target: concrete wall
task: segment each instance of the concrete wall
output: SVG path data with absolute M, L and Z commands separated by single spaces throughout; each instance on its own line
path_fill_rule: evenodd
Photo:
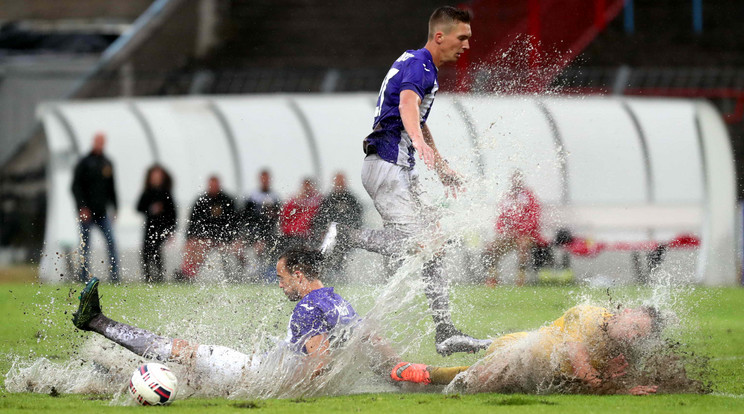
M 63 98 L 73 87 L 83 75 L 92 68 L 96 61 L 97 57 L 84 57 L 72 58 L 68 56 L 61 57 L 53 56 L 38 56 L 31 58 L 23 58 L 9 59 L 0 65 L 0 165 L 4 164 L 16 151 L 20 145 L 28 139 L 36 122 L 36 108 L 41 102 Z

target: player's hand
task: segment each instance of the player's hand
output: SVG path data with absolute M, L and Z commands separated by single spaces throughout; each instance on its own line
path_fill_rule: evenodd
M 439 173 L 440 180 L 446 188 L 445 193 L 447 197 L 452 196 L 453 198 L 457 198 L 458 193 L 461 193 L 465 191 L 463 184 L 464 179 L 463 179 L 462 175 L 447 166 L 445 166 L 443 170 Z
M 626 371 L 629 365 L 624 355 L 621 354 L 607 362 L 606 374 L 607 378 L 612 379 L 620 377 L 626 375 L 627 371 Z
M 153 215 L 158 215 L 164 210 L 162 202 L 154 202 L 150 207 L 150 213 Z
M 86 207 L 82 207 L 79 211 L 79 217 L 80 221 L 86 223 L 90 221 L 92 217 L 90 209 Z
M 417 139 L 412 139 L 412 144 L 415 150 L 419 156 L 419 159 L 423 159 L 426 166 L 430 169 L 435 169 L 435 155 L 433 149 L 429 145 L 424 142 L 422 138 Z
M 639 385 L 630 389 L 629 392 L 632 395 L 640 396 L 643 395 L 655 394 L 658 388 L 658 386 L 647 386 Z

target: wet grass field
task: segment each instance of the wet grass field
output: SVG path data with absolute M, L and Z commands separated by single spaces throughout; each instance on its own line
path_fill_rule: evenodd
M 553 395 L 445 395 L 433 393 L 413 393 L 367 394 L 333 397 L 257 400 L 205 399 L 195 398 L 175 401 L 168 410 L 182 412 L 366 412 L 438 413 L 443 412 L 603 412 L 744 412 L 744 288 L 678 288 L 669 300 L 671 306 L 680 309 L 681 338 L 686 350 L 709 358 L 709 369 L 702 375 L 712 384 L 712 393 L 705 395 L 659 395 L 646 397 Z M 255 285 L 194 286 L 149 286 L 135 284 L 118 286 L 101 285 L 102 303 L 110 317 L 167 334 L 197 339 L 202 343 L 223 343 L 240 349 L 241 343 L 232 338 L 248 335 L 255 329 L 273 330 L 278 335 L 286 329 L 286 320 L 293 306 L 276 287 Z M 76 304 L 78 285 L 48 285 L 8 282 L 0 285 L 0 372 L 7 373 L 14 359 L 33 359 L 43 356 L 53 361 L 66 361 L 74 357 L 88 333 L 77 332 L 69 321 Z M 606 299 L 607 290 L 575 287 L 501 287 L 494 289 L 478 286 L 453 287 L 454 319 L 463 329 L 477 336 L 491 336 L 503 332 L 538 328 L 587 296 Z M 147 408 L 112 405 L 111 395 L 60 394 L 54 391 L 44 394 L 8 393 L 4 381 L 0 393 L 0 412 L 120 412 Z M 478 359 L 476 355 L 460 355 L 444 358 L 435 354 L 432 341 L 423 339 L 420 344 L 408 348 L 403 356 L 407 359 L 434 364 L 469 364 Z M 376 297 L 369 287 L 350 285 L 336 288 L 364 314 Z M 655 295 L 651 289 L 628 287 L 609 292 L 616 298 Z M 412 323 L 412 328 L 427 332 L 429 320 Z M 411 314 L 425 315 L 426 306 L 422 299 Z M 210 324 L 217 328 L 205 331 L 190 327 Z

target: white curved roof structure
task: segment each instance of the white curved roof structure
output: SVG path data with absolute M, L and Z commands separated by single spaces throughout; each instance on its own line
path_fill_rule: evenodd
M 439 95 L 428 122 L 441 153 L 466 176 L 481 183 L 478 202 L 484 210 L 483 228 L 491 228 L 490 208 L 500 199 L 515 168 L 523 170 L 527 183 L 545 205 L 544 226 L 547 234 L 564 225 L 581 235 L 599 240 L 618 241 L 666 240 L 685 232 L 701 237 L 702 245 L 692 256 L 694 274 L 685 276 L 687 280 L 714 285 L 738 284 L 736 239 L 735 180 L 732 152 L 726 130 L 717 112 L 706 102 L 662 99 L 512 97 Z M 286 198 L 298 188 L 301 177 L 314 176 L 324 185 L 335 171 L 346 171 L 351 189 L 367 203 L 369 219 L 376 216 L 358 177 L 362 161 L 361 140 L 369 132 L 376 97 L 372 94 L 344 94 L 340 95 L 263 95 L 232 97 L 202 97 L 46 103 L 38 110 L 45 127 L 50 156 L 47 224 L 41 278 L 48 281 L 59 280 L 63 252 L 74 250 L 78 243 L 75 207 L 70 191 L 72 170 L 78 158 L 88 151 L 93 133 L 103 130 L 108 136 L 107 155 L 114 161 L 120 207 L 116 224 L 120 254 L 135 257 L 140 244 L 143 218 L 134 211 L 147 167 L 155 161 L 165 165 L 175 177 L 174 192 L 182 221 L 211 173 L 219 175 L 227 192 L 242 198 L 255 188 L 258 171 L 267 167 L 273 172 L 275 189 Z M 429 185 L 434 192 L 441 192 L 438 186 Z

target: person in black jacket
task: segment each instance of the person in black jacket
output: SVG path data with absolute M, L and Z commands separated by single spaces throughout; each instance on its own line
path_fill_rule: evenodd
M 218 176 L 211 176 L 208 181 L 207 193 L 199 197 L 193 206 L 187 230 L 187 239 L 184 248 L 183 260 L 180 270 L 176 271 L 174 278 L 178 281 L 190 281 L 194 279 L 205 260 L 208 253 L 214 248 L 230 247 L 239 229 L 239 218 L 236 213 L 235 200 L 222 191 Z
M 331 222 L 336 222 L 350 228 L 359 229 L 362 225 L 362 219 L 363 209 L 357 198 L 348 189 L 346 182 L 346 178 L 343 173 L 339 172 L 334 175 L 332 190 L 322 201 L 317 213 L 313 220 L 312 229 L 317 240 L 321 238 Z M 339 278 L 344 274 L 344 267 L 346 255 L 350 249 L 344 246 L 337 246 L 332 255 L 328 259 L 327 269 L 332 273 L 326 277 Z
M 170 174 L 162 167 L 156 164 L 147 170 L 144 189 L 137 206 L 137 210 L 144 214 L 146 218 L 142 252 L 143 270 L 145 282 L 162 282 L 164 278 L 162 252 L 162 246 L 174 232 L 176 225 L 176 211 L 171 191 L 172 183 Z
M 90 263 L 90 230 L 93 225 L 98 226 L 106 239 L 110 264 L 110 278 L 113 283 L 119 283 L 119 276 L 118 255 L 111 221 L 107 211 L 108 206 L 113 206 L 114 212 L 112 217 L 116 217 L 117 199 L 114 181 L 113 163 L 103 154 L 106 140 L 104 133 L 99 132 L 94 136 L 92 149 L 89 154 L 81 159 L 75 167 L 72 187 L 72 191 L 78 208 L 81 236 L 82 264 L 78 276 L 81 282 L 85 282 L 89 279 Z
M 240 251 L 243 263 L 245 263 L 245 252 L 249 247 L 254 251 L 258 262 L 258 274 L 265 282 L 274 283 L 276 276 L 275 264 L 278 257 L 278 233 L 279 213 L 281 209 L 281 203 L 279 197 L 271 188 L 271 172 L 264 168 L 259 174 L 259 188 L 252 192 L 246 201 L 242 218 L 244 227 L 242 245 Z

